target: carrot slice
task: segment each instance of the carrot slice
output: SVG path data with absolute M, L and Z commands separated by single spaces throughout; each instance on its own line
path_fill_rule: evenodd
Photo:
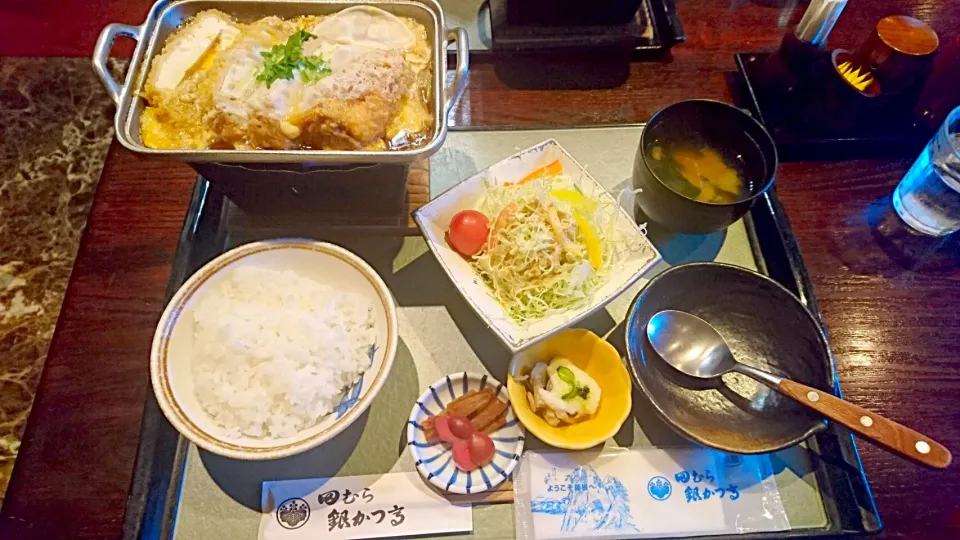
M 507 186 L 516 185 L 521 185 L 530 181 L 545 177 L 560 175 L 563 171 L 563 167 L 559 160 L 555 160 L 546 166 L 536 169 L 518 182 L 510 183 L 506 183 Z

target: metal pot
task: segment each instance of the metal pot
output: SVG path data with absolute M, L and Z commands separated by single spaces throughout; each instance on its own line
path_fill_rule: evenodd
M 210 165 L 222 163 L 245 163 L 247 168 L 263 171 L 285 169 L 264 164 L 302 164 L 294 168 L 297 174 L 355 164 L 405 164 L 428 157 L 437 151 L 443 143 L 447 132 L 447 116 L 466 86 L 469 64 L 469 46 L 466 31 L 461 28 L 446 29 L 443 12 L 436 0 L 375 0 L 359 1 L 325 0 L 159 0 L 152 7 L 145 21 L 139 26 L 110 24 L 101 32 L 93 54 L 93 66 L 116 104 L 115 129 L 117 140 L 129 150 L 147 156 L 208 165 L 206 169 L 227 175 L 227 169 Z M 372 5 L 399 16 L 411 17 L 425 25 L 433 51 L 434 134 L 427 145 L 415 149 L 390 151 L 266 150 L 161 150 L 144 147 L 139 134 L 140 116 L 145 107 L 145 101 L 139 98 L 152 60 L 162 49 L 168 37 L 186 20 L 203 10 L 217 9 L 242 21 L 254 20 L 271 15 L 286 18 L 304 15 L 327 15 L 355 5 Z M 107 69 L 106 62 L 113 43 L 118 36 L 130 37 L 138 42 L 123 83 L 114 79 Z M 451 86 L 445 86 L 447 63 L 446 45 L 456 42 L 456 71 Z

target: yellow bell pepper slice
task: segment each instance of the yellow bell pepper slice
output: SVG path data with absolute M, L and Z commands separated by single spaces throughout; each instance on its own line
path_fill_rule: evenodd
M 594 270 L 598 269 L 602 264 L 602 253 L 599 238 L 590 223 L 574 211 L 573 215 L 576 222 L 583 235 L 584 241 L 587 251 L 588 259 L 591 265 Z
M 573 189 L 557 189 L 550 192 L 553 197 L 560 201 L 567 202 L 576 208 L 580 209 L 588 214 L 592 214 L 598 206 L 597 202 L 583 195 L 580 191 Z

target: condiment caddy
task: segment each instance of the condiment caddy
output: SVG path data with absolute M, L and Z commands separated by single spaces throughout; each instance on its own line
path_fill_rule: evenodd
M 781 161 L 808 159 L 852 159 L 877 156 L 914 155 L 928 139 L 936 123 L 924 118 L 929 103 L 960 100 L 955 88 L 920 93 L 931 72 L 939 44 L 939 37 L 929 26 L 911 17 L 895 15 L 882 18 L 861 45 L 853 50 L 826 48 L 827 35 L 846 2 L 813 2 L 795 32 L 786 33 L 779 51 L 739 53 L 734 56 L 743 84 L 735 92 L 741 105 L 750 109 L 774 137 Z M 951 67 L 939 66 L 933 79 L 943 79 L 944 73 L 957 68 L 955 61 Z M 945 97 L 943 93 L 953 93 L 955 98 Z

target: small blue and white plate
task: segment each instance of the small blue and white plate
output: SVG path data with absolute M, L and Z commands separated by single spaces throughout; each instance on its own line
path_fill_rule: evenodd
M 421 395 L 411 411 L 406 432 L 407 444 L 420 474 L 432 484 L 449 492 L 461 494 L 479 493 L 492 489 L 510 477 L 519 461 L 524 444 L 524 432 L 511 407 L 507 408 L 505 425 L 490 435 L 496 450 L 493 460 L 485 466 L 468 473 L 458 469 L 453 461 L 450 445 L 440 441 L 431 443 L 426 440 L 422 425 L 426 419 L 441 412 L 452 401 L 472 390 L 481 390 L 487 387 L 493 387 L 499 399 L 509 404 L 509 399 L 505 385 L 488 376 L 465 372 L 447 376 L 434 383 Z

